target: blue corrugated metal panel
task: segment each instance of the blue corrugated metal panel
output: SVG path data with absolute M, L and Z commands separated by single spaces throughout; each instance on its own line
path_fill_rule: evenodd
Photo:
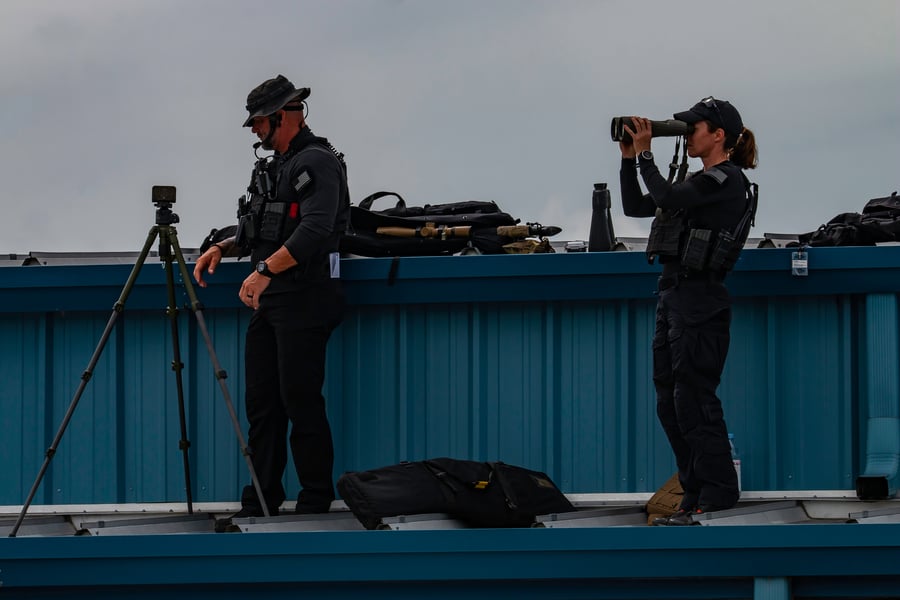
M 773 525 L 681 528 L 487 529 L 482 530 L 317 532 L 219 535 L 205 534 L 0 539 L 4 598 L 167 598 L 171 599 L 292 598 L 490 598 L 695 599 L 700 598 L 778 600 L 790 598 L 896 598 L 900 592 L 900 525 Z M 773 595 L 774 589 L 790 588 L 792 595 Z
M 46 447 L 43 443 L 43 430 L 48 420 L 47 409 L 48 386 L 47 323 L 42 315 L 19 314 L 15 315 L 0 315 L 0 389 L 0 447 L 0 464 L 5 465 L 0 471 L 0 491 L 3 495 L 2 503 L 15 503 L 14 498 L 24 499 L 30 485 L 26 480 L 37 473 Z
M 119 377 L 125 374 L 116 368 L 122 348 L 118 337 L 109 340 L 107 352 L 102 356 L 70 422 L 67 436 L 63 438 L 44 489 L 51 503 L 88 502 L 97 497 L 109 497 L 115 492 L 121 472 L 117 467 L 120 399 Z M 49 317 L 52 334 L 48 347 L 51 363 L 49 373 L 51 378 L 50 421 L 44 431 L 53 436 L 64 416 L 96 344 L 96 339 L 108 320 L 103 316 L 91 313 L 65 313 Z
M 856 371 L 854 335 L 861 333 L 853 325 L 852 300 L 844 295 L 823 297 L 784 297 L 777 300 L 739 298 L 736 303 L 731 347 L 719 395 L 725 404 L 726 421 L 735 435 L 742 460 L 744 489 L 852 489 L 857 455 L 854 441 L 858 395 L 852 380 Z
M 437 455 L 499 457 L 508 462 L 532 465 L 559 474 L 560 485 L 569 490 L 639 490 L 647 474 L 642 467 L 635 476 L 634 457 L 645 466 L 652 462 L 642 441 L 650 438 L 652 403 L 646 402 L 634 409 L 621 390 L 628 385 L 630 331 L 641 326 L 647 332 L 646 318 L 653 310 L 646 302 L 636 309 L 609 302 L 601 304 L 553 304 L 419 305 L 400 312 L 364 308 L 343 325 L 345 345 L 353 344 L 353 363 L 343 362 L 345 396 L 359 403 L 344 407 L 347 468 L 362 468 Z M 640 376 L 648 374 L 645 344 L 641 344 Z M 637 311 L 641 325 L 634 325 L 633 312 Z
M 123 432 L 124 452 L 121 457 L 124 483 L 117 491 L 117 496 L 127 502 L 162 501 L 168 498 L 184 498 L 185 492 L 182 458 L 178 444 L 181 437 L 175 381 L 173 346 L 169 321 L 162 311 L 155 312 L 128 313 L 123 317 L 120 330 L 127 346 L 119 365 L 114 366 L 122 375 L 121 391 L 122 407 L 121 427 Z M 187 320 L 180 318 L 182 331 Z M 188 440 L 195 440 L 189 429 Z M 187 372 L 183 372 L 183 379 L 187 379 Z M 186 401 L 186 407 L 194 403 Z
M 192 319 L 189 352 L 184 360 L 191 368 L 193 409 L 190 416 L 194 427 L 191 439 L 191 464 L 196 482 L 194 486 L 196 498 L 220 499 L 234 497 L 235 491 L 249 481 L 246 464 L 239 452 L 237 438 L 204 341 Z M 236 413 L 241 420 L 242 430 L 246 437 L 242 388 L 244 380 L 243 360 L 244 352 L 244 331 L 249 321 L 250 313 L 237 309 L 205 310 L 204 317 L 209 333 L 214 342 L 216 355 L 221 367 L 226 373 L 225 386 L 229 389 Z
M 872 294 L 867 297 L 867 313 L 866 330 L 871 332 L 865 343 L 865 378 L 866 386 L 860 397 L 865 399 L 860 408 L 862 425 L 866 432 L 866 462 L 861 476 L 857 480 L 857 492 L 861 498 L 869 499 L 896 494 L 900 456 L 900 404 L 896 401 L 900 393 L 900 378 L 897 367 L 900 362 L 900 350 L 898 342 L 898 311 L 896 294 Z
M 396 280 L 389 281 L 391 259 L 344 260 L 343 270 L 352 308 L 329 347 L 326 396 L 336 439 L 336 473 L 440 455 L 504 461 L 546 471 L 568 492 L 653 491 L 675 468 L 655 415 L 649 344 L 653 329 L 655 272 L 638 253 L 607 254 L 460 257 L 400 259 Z M 867 415 L 859 400 L 869 377 L 859 353 L 873 323 L 867 323 L 866 292 L 894 294 L 900 289 L 900 248 L 812 249 L 810 277 L 791 278 L 788 253 L 776 250 L 747 251 L 729 282 L 735 298 L 731 353 L 720 390 L 728 423 L 742 452 L 744 489 L 848 489 L 860 471 Z M 184 497 L 170 326 L 165 314 L 165 285 L 160 269 L 145 268 L 85 391 L 36 503 L 181 501 Z M 3 465 L 0 505 L 21 503 L 64 414 L 131 267 L 113 266 L 3 268 L 0 272 L 0 310 L 17 310 L 0 313 L 0 349 L 3 353 L 0 410 L 5 435 L 0 447 Z M 202 338 L 188 310 L 179 317 L 194 500 L 235 500 L 248 475 Z M 238 304 L 234 293 L 248 266 L 239 263 L 222 265 L 211 288 L 198 291 L 206 307 L 205 316 L 242 425 L 243 333 L 250 313 Z M 289 497 L 297 484 L 288 476 Z

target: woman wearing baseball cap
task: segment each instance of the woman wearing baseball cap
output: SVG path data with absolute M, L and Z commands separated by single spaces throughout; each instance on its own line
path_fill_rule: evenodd
M 625 126 L 628 136 L 619 142 L 622 155 L 620 177 L 624 214 L 634 217 L 654 217 L 647 248 L 648 258 L 662 263 L 653 346 L 653 375 L 657 396 L 657 415 L 673 450 L 684 495 L 679 511 L 672 516 L 654 520 L 655 525 L 693 525 L 695 515 L 735 507 L 740 496 L 737 477 L 733 466 L 722 404 L 716 393 L 724 366 L 730 339 L 731 303 L 724 281 L 748 235 L 756 207 L 756 189 L 743 174 L 743 169 L 757 167 L 757 152 L 754 134 L 744 126 L 738 110 L 729 102 L 709 96 L 673 117 L 690 125 L 685 141 L 688 155 L 702 161 L 703 169 L 674 184 L 662 176 L 651 152 L 651 126 L 648 118 L 632 117 L 633 127 Z M 638 179 L 638 171 L 649 193 L 643 195 Z

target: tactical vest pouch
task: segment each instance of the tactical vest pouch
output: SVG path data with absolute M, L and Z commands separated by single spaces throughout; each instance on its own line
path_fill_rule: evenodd
M 287 204 L 283 202 L 270 202 L 265 204 L 260 224 L 259 236 L 262 241 L 282 243 L 282 232 L 284 225 L 287 209 Z
M 237 212 L 238 222 L 235 233 L 235 245 L 247 253 L 253 248 L 260 237 L 258 211 L 262 204 L 262 198 L 258 195 L 251 194 L 248 199 L 247 195 L 242 195 L 238 200 L 238 210 Z
M 259 233 L 258 222 L 254 214 L 251 213 L 240 216 L 235 234 L 235 244 L 239 247 L 248 249 L 252 247 L 259 238 Z
M 710 254 L 712 231 L 708 229 L 691 229 L 681 258 L 681 265 L 690 270 L 700 271 L 707 267 L 707 258 Z
M 709 268 L 714 271 L 730 271 L 736 263 L 742 248 L 742 244 L 738 243 L 733 235 L 725 231 L 720 231 L 709 260 Z
M 657 213 L 652 223 L 646 251 L 649 262 L 653 263 L 654 257 L 679 257 L 679 242 L 683 227 L 683 218 L 657 209 Z
M 713 245 L 712 253 L 709 257 L 708 265 L 710 270 L 722 273 L 729 271 L 734 267 L 748 238 L 750 229 L 753 225 L 758 204 L 758 185 L 750 182 L 747 178 L 743 176 L 747 201 L 747 209 L 732 233 L 726 230 L 719 231 L 718 236 Z

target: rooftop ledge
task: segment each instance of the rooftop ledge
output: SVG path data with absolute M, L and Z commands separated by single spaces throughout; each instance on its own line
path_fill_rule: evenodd
M 610 299 L 653 299 L 660 265 L 649 265 L 642 251 L 615 252 L 341 259 L 341 272 L 351 305 L 483 302 L 584 301 Z M 879 293 L 900 291 L 900 246 L 808 248 L 809 274 L 805 278 L 791 275 L 791 248 L 746 248 L 727 282 L 731 295 L 757 297 Z M 134 267 L 133 260 L 127 263 L 3 267 L 0 271 L 1 312 L 39 312 L 57 310 L 93 310 L 114 304 Z M 223 263 L 206 288 L 195 288 L 199 301 L 206 307 L 241 307 L 235 291 L 250 269 L 248 260 L 230 259 Z M 156 308 L 165 302 L 165 272 L 157 257 L 149 257 L 142 267 L 128 301 L 129 308 Z M 176 284 L 181 288 L 181 274 L 175 269 Z

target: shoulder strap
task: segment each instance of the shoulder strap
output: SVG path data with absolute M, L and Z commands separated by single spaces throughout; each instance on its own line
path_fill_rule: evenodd
M 311 150 L 317 151 L 333 157 L 338 161 L 343 169 L 346 169 L 346 165 L 343 159 L 343 154 L 338 152 L 334 147 L 329 144 L 317 140 L 300 149 L 297 153 L 298 155 Z
M 309 150 L 319 151 L 336 159 L 344 173 L 347 174 L 347 166 L 344 158 L 344 154 L 338 151 L 326 138 L 318 136 L 313 136 L 297 147 L 292 147 L 282 156 L 282 160 L 287 160 L 295 154 L 301 154 Z
M 742 171 L 742 177 L 744 182 L 748 203 L 747 213 L 745 215 L 745 219 L 748 214 L 749 216 L 751 226 L 755 226 L 755 217 L 758 206 L 758 184 L 750 181 Z
M 758 184 L 751 182 L 742 171 L 747 203 L 747 207 L 744 214 L 735 227 L 733 233 L 733 237 L 740 240 L 742 245 L 749 235 L 750 228 L 755 225 L 755 217 L 758 205 Z
M 406 206 L 404 199 L 398 194 L 394 192 L 384 191 L 380 191 L 369 195 L 359 203 L 359 207 L 370 211 L 375 200 L 387 196 L 395 196 L 397 200 L 395 208 L 405 212 Z

